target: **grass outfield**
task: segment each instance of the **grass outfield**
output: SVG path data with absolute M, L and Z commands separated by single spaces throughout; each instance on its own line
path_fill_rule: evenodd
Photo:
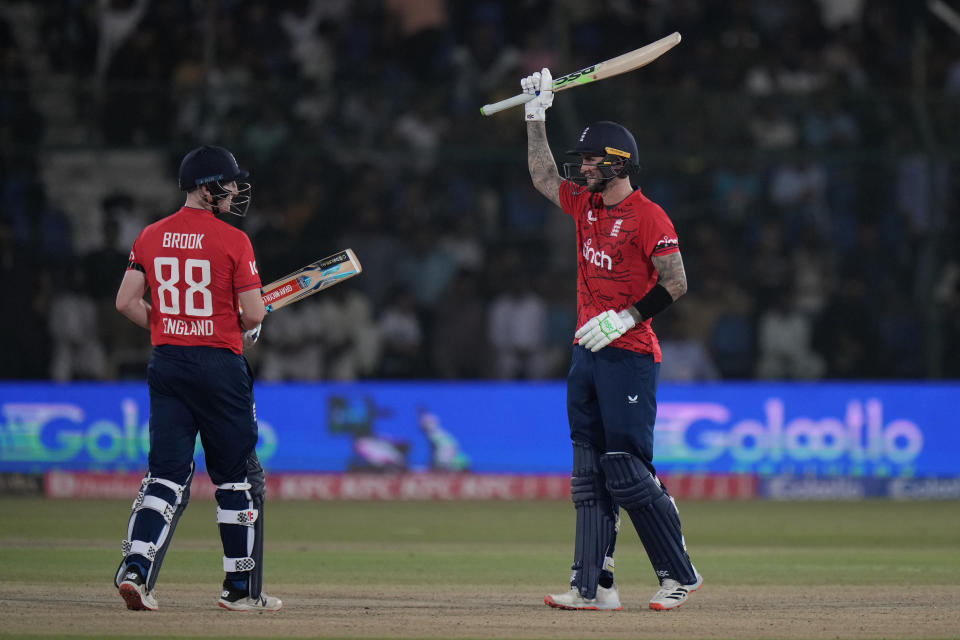
M 566 501 L 536 502 L 268 502 L 265 521 L 267 540 L 265 583 L 269 591 L 288 585 L 393 589 L 459 589 L 472 586 L 561 591 L 568 576 L 572 550 L 574 508 Z M 960 505 L 956 502 L 877 502 L 681 502 L 679 506 L 692 559 L 710 587 L 763 586 L 940 586 L 960 598 Z M 80 584 L 108 586 L 120 558 L 119 545 L 129 513 L 129 501 L 73 501 L 0 497 L 0 588 L 17 590 L 62 584 L 65 576 Z M 180 585 L 208 585 L 213 598 L 222 578 L 219 541 L 214 520 L 215 502 L 193 501 L 181 519 L 158 585 L 169 591 Z M 654 590 L 655 581 L 641 545 L 626 518 L 616 553 L 618 584 L 637 599 Z M 9 603 L 0 591 L 0 616 Z M 0 638 L 10 633 L 0 625 Z M 74 637 L 99 637 L 96 633 Z

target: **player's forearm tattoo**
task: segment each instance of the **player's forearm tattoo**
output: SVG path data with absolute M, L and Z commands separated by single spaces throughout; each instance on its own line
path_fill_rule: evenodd
M 556 164 L 547 140 L 545 124 L 539 121 L 527 123 L 528 143 L 528 166 L 534 187 L 556 205 L 560 206 L 558 190 L 561 180 L 558 173 Z
M 680 251 L 663 256 L 655 256 L 651 259 L 659 275 L 659 284 L 664 287 L 674 300 L 676 300 L 687 292 L 687 281 Z

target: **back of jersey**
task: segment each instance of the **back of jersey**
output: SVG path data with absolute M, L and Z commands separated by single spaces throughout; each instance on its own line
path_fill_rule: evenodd
M 151 293 L 152 308 L 150 316 L 151 340 L 153 345 L 209 346 L 229 349 L 237 354 L 242 352 L 241 330 L 238 313 L 238 294 L 261 286 L 251 243 L 246 234 L 222 221 L 206 210 L 183 207 L 177 212 L 145 228 L 135 241 L 128 268 L 144 271 Z

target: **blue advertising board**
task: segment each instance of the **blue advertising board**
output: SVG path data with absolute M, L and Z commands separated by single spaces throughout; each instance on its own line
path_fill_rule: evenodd
M 954 411 L 960 392 L 959 384 L 718 383 L 703 385 L 661 385 L 655 458 L 660 471 L 779 474 L 831 477 L 951 477 L 960 475 L 960 433 Z M 264 466 L 273 471 L 422 470 L 467 470 L 494 473 L 568 473 L 570 459 L 563 383 L 371 383 L 257 384 L 256 396 L 261 435 L 258 450 Z M 1 383 L 0 388 L 0 472 L 39 472 L 52 469 L 132 471 L 145 468 L 148 448 L 148 394 L 144 383 L 103 384 Z

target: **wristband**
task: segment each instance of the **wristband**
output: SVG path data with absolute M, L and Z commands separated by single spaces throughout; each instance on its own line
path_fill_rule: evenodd
M 644 297 L 633 306 L 640 314 L 643 320 L 647 320 L 665 309 L 674 301 L 670 294 L 661 284 L 657 283 Z

